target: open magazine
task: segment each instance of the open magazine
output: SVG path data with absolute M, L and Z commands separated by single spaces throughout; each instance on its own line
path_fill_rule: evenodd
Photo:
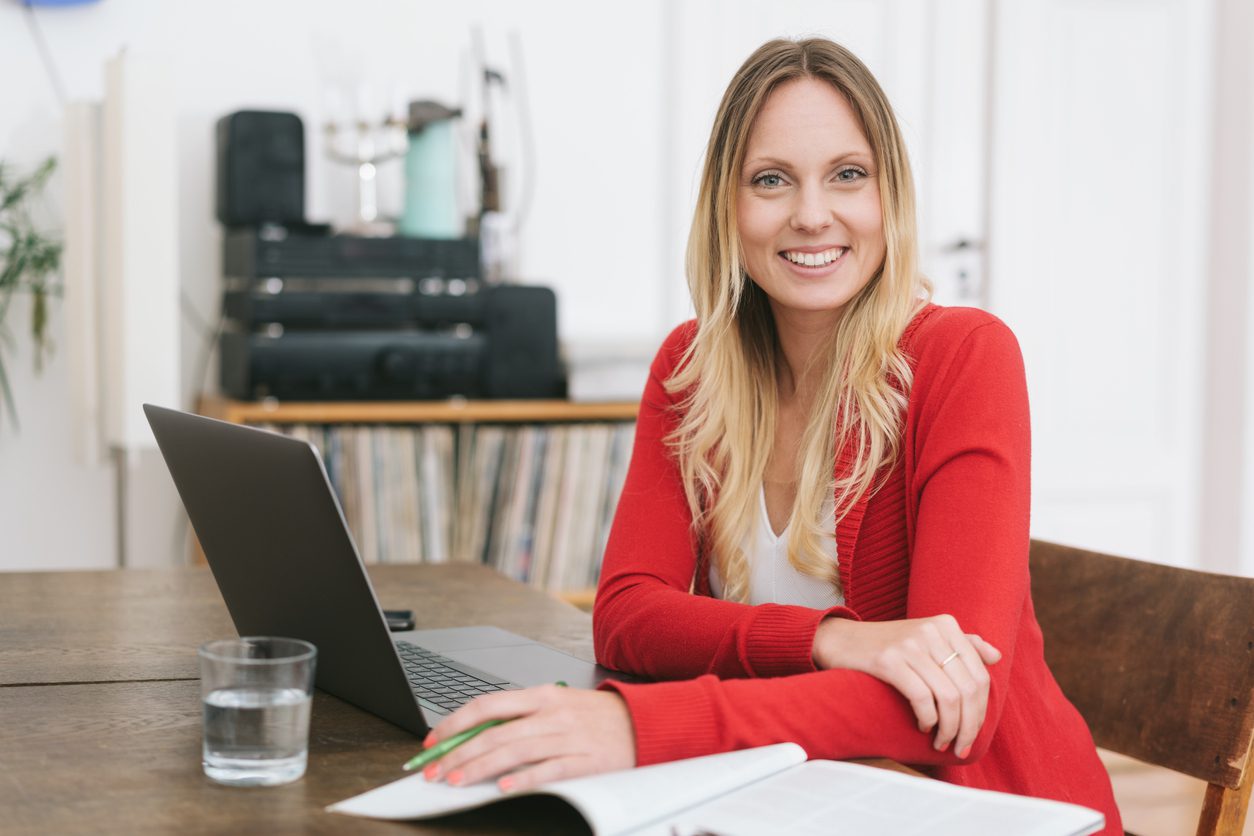
M 1104 828 L 1104 815 L 1082 806 L 969 788 L 863 765 L 830 761 L 807 761 L 803 748 L 787 743 L 554 782 L 528 792 L 504 794 L 491 782 L 462 788 L 427 781 L 417 773 L 326 808 L 332 812 L 388 820 L 427 819 L 495 804 L 509 804 L 512 798 L 531 795 L 553 795 L 570 804 L 599 836 L 669 836 L 673 834 L 704 833 L 734 836 L 781 833 L 830 834 L 836 826 L 841 834 L 927 834 L 931 836 L 995 836 L 1083 836 Z

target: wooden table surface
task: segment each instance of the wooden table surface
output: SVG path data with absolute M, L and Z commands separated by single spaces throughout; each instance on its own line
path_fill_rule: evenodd
M 308 773 L 302 780 L 283 787 L 248 789 L 222 787 L 204 778 L 201 767 L 201 712 L 196 647 L 207 640 L 236 635 L 208 569 L 0 574 L 0 832 L 42 834 L 111 833 L 587 833 L 583 820 L 563 806 L 544 799 L 442 819 L 436 824 L 386 823 L 325 813 L 324 806 L 402 776 L 399 766 L 419 748 L 412 734 L 319 691 L 313 703 Z M 566 604 L 475 565 L 370 567 L 370 575 L 384 607 L 414 609 L 418 627 L 494 624 L 592 660 L 590 616 Z
M 0 685 L 84 683 L 199 678 L 195 649 L 205 641 L 237 634 L 208 568 L 0 574 Z M 544 594 L 509 580 L 478 564 L 449 564 L 438 566 L 371 566 L 368 570 L 383 608 L 414 609 L 417 628 L 493 624 L 542 641 L 584 659 L 593 659 L 589 616 Z
M 242 789 L 219 786 L 203 776 L 201 762 L 202 732 L 197 647 L 207 641 L 236 634 L 208 568 L 0 574 L 0 834 L 198 833 L 527 834 L 588 833 L 583 820 L 563 803 L 543 798 L 519 799 L 505 807 L 471 812 L 426 823 L 391 823 L 325 813 L 325 806 L 403 776 L 400 767 L 420 746 L 412 734 L 323 692 L 315 693 L 311 723 L 309 764 L 305 778 L 284 787 Z M 437 566 L 379 566 L 368 569 L 382 606 L 414 610 L 417 628 L 494 624 L 589 660 L 593 660 L 590 617 L 574 607 L 476 565 L 452 564 Z M 873 764 L 910 771 L 887 760 Z

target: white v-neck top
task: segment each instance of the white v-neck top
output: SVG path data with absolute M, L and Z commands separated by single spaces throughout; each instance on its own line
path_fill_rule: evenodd
M 765 603 L 793 604 L 818 609 L 844 605 L 844 596 L 836 585 L 801 573 L 787 560 L 789 528 L 777 535 L 772 531 L 767 513 L 764 486 L 759 494 L 757 519 L 743 546 L 750 569 L 748 604 L 755 605 Z M 715 566 L 711 565 L 708 575 L 714 597 L 723 598 L 724 585 Z M 821 547 L 834 563 L 838 552 L 833 531 L 822 538 Z M 825 519 L 834 520 L 834 496 L 829 496 L 822 512 Z

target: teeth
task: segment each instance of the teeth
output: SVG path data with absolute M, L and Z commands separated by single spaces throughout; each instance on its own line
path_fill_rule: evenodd
M 837 247 L 820 253 L 799 253 L 791 251 L 785 251 L 784 256 L 790 261 L 797 264 L 807 266 L 826 266 L 841 256 L 846 249 Z

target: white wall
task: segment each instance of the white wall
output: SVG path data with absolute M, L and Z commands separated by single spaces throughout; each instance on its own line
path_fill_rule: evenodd
M 1199 565 L 1197 520 L 1203 419 L 1208 407 L 1203 388 L 1209 182 L 1211 62 L 1209 5 L 1191 0 L 1154 0 L 1130 5 L 1119 0 L 1022 0 L 999 6 L 995 83 L 990 303 L 1016 332 L 1024 351 L 1033 417 L 1033 534 L 1046 539 L 1178 565 Z
M 179 0 L 108 0 L 95 5 L 35 12 L 70 98 L 100 98 L 103 62 L 124 47 L 161 56 L 168 64 L 178 96 L 180 281 L 199 317 L 212 321 L 219 292 L 219 230 L 213 218 L 213 124 L 220 115 L 244 107 L 293 110 L 305 119 L 310 159 L 307 210 L 312 219 L 349 220 L 353 207 L 353 173 L 322 161 L 320 126 L 325 84 L 351 75 L 380 84 L 396 80 L 405 96 L 459 99 L 459 71 L 472 24 L 483 24 L 489 61 L 510 73 L 506 32 L 518 29 L 535 132 L 537 183 L 519 264 L 522 280 L 552 285 L 560 297 L 560 330 L 565 339 L 656 341 L 665 332 L 665 281 L 679 282 L 679 266 L 668 276 L 663 254 L 662 101 L 665 89 L 660 0 L 610 6 L 573 2 L 514 3 L 503 0 L 441 4 L 357 0 L 353 3 L 300 0 Z M 6 320 L 19 337 L 5 358 L 22 420 L 21 434 L 0 422 L 0 569 L 79 568 L 113 565 L 116 539 L 114 473 L 109 465 L 81 465 L 72 460 L 69 384 L 64 352 L 54 356 L 41 376 L 34 375 L 25 337 L 30 308 L 20 299 Z M 0 49 L 6 78 L 0 86 L 0 160 L 26 166 L 61 150 L 61 115 L 18 3 L 0 2 Z M 178 560 L 179 506 L 158 455 L 148 451 L 131 463 L 128 561 L 137 566 Z M 190 317 L 183 317 L 181 353 L 188 406 L 204 340 Z M 59 182 L 53 182 L 45 220 L 58 223 Z M 62 342 L 64 317 L 54 308 L 51 334 Z M 395 210 L 399 188 L 384 191 Z M 398 163 L 385 173 L 399 183 Z

